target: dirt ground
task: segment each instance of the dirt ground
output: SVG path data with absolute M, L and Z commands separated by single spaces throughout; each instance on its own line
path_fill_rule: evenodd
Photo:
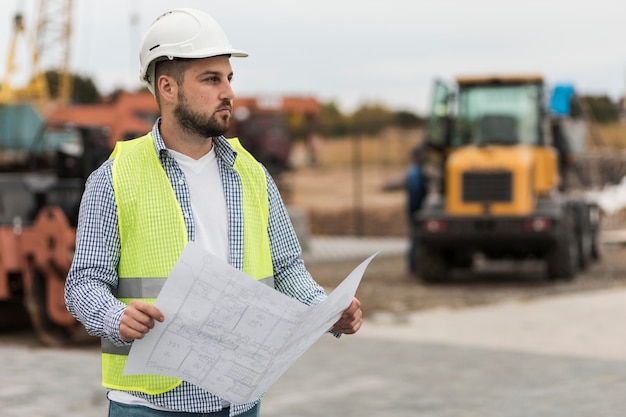
M 574 280 L 553 282 L 546 279 L 544 265 L 535 261 L 492 264 L 472 273 L 457 272 L 455 279 L 448 283 L 435 285 L 422 283 L 418 276 L 412 276 L 406 272 L 405 259 L 401 256 L 374 260 L 366 272 L 357 295 L 363 303 L 364 311 L 367 316 L 391 313 L 391 317 L 401 319 L 403 314 L 417 310 L 440 307 L 455 308 L 511 300 L 522 300 L 574 292 L 626 286 L 626 246 L 614 245 L 603 245 L 601 260 L 578 274 Z M 402 190 L 388 191 L 389 185 L 397 184 L 402 177 L 405 167 L 365 167 L 358 178 L 351 167 L 320 168 L 302 167 L 290 173 L 287 179 L 290 189 L 290 203 L 308 212 L 311 235 L 350 235 L 359 230 L 363 236 L 406 236 L 406 220 L 404 212 L 405 197 Z M 324 286 L 332 289 L 355 266 L 353 261 L 309 266 L 314 277 Z M 608 229 L 620 228 L 625 224 L 622 214 L 603 218 L 603 228 Z M 356 193 L 355 184 L 361 184 L 362 189 Z
M 400 236 L 406 236 L 407 228 L 405 209 L 405 194 L 398 186 L 402 180 L 406 168 L 402 166 L 395 167 L 375 166 L 364 167 L 358 171 L 349 166 L 346 167 L 301 167 L 285 175 L 285 185 L 288 190 L 286 199 L 289 204 L 303 209 L 307 212 L 311 234 L 322 235 Z

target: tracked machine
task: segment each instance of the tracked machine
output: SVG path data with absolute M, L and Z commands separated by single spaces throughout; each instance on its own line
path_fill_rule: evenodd
M 68 312 L 64 303 L 64 283 L 73 257 L 78 209 L 86 178 L 110 153 L 107 130 L 97 126 L 83 126 L 45 123 L 27 106 L 0 106 L 0 124 L 3 128 L 0 134 L 0 309 L 2 313 L 1 327 L 11 327 L 30 323 L 41 341 L 46 345 L 59 346 L 83 337 L 83 328 Z

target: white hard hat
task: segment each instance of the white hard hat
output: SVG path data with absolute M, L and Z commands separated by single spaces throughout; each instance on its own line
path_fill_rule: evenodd
M 208 14 L 200 10 L 188 8 L 180 8 L 165 13 L 158 17 L 144 35 L 140 50 L 140 78 L 154 95 L 154 62 L 159 59 L 190 58 L 204 58 L 223 55 L 228 55 L 236 57 L 247 57 L 247 53 L 233 48 L 219 24 Z

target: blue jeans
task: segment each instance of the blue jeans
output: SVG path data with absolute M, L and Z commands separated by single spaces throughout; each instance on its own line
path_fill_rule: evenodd
M 196 413 L 174 412 L 156 410 L 151 408 L 138 405 L 131 405 L 119 403 L 114 401 L 110 401 L 109 406 L 109 412 L 108 417 L 229 417 L 229 409 L 225 408 L 220 411 L 212 413 Z M 259 417 L 260 409 L 260 403 L 257 403 L 255 407 L 243 413 L 238 415 L 238 417 Z

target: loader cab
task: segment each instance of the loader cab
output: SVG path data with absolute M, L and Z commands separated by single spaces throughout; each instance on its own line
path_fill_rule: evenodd
M 528 77 L 520 78 L 513 77 L 509 79 L 503 78 L 469 78 L 456 80 L 459 87 L 457 101 L 457 111 L 451 145 L 455 147 L 467 145 L 514 145 L 523 144 L 536 146 L 544 143 L 542 132 L 543 85 L 540 78 Z
M 480 146 L 493 145 L 514 145 L 523 144 L 536 146 L 545 144 L 543 132 L 543 79 L 538 76 L 501 76 L 497 77 L 463 77 L 457 79 L 455 91 L 439 80 L 434 84 L 431 111 L 426 139 L 430 146 L 441 150 L 472 145 Z
M 546 152 L 540 151 L 550 140 L 546 138 L 546 132 L 544 104 L 544 86 L 542 76 L 492 76 L 458 77 L 453 88 L 440 80 L 435 81 L 431 104 L 431 112 L 425 138 L 428 151 L 426 168 L 429 173 L 434 194 L 445 194 L 447 185 L 445 180 L 447 160 L 457 151 L 471 147 L 483 148 L 490 147 L 508 148 L 524 144 L 535 149 L 535 158 L 544 159 L 552 158 Z M 541 173 L 541 184 L 537 186 L 542 189 L 549 188 L 553 182 L 551 172 Z M 474 153 L 464 158 L 472 158 L 478 154 Z M 539 166 L 550 166 L 549 161 Z

